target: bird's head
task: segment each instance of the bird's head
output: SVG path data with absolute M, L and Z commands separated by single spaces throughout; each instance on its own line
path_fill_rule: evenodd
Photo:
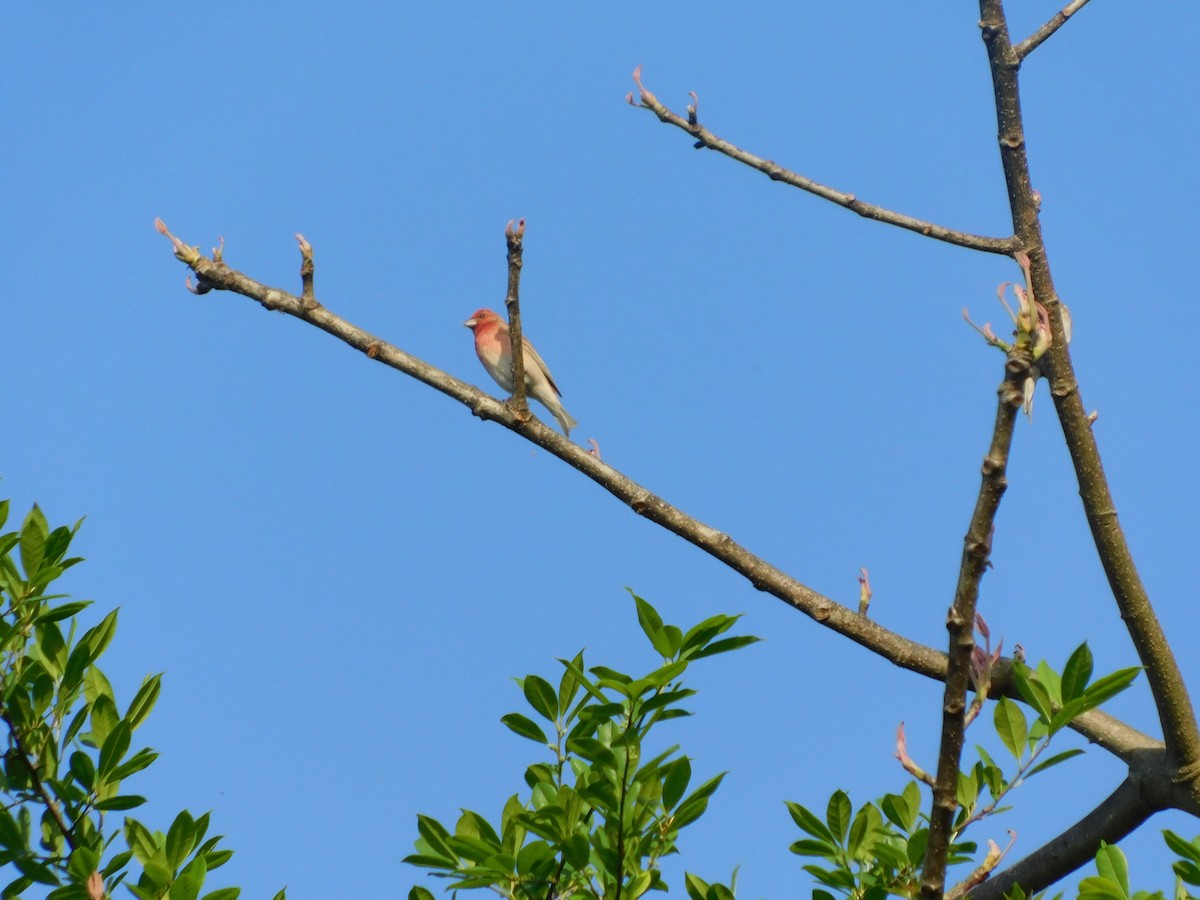
M 499 315 L 490 309 L 479 309 L 463 322 L 464 326 L 473 330 L 482 325 L 486 325 L 490 323 L 501 323 L 502 321 Z

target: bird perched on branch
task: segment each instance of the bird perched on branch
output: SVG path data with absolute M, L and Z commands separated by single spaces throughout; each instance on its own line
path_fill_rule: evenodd
M 494 311 L 481 308 L 462 324 L 474 331 L 474 342 L 477 355 L 486 370 L 502 389 L 511 393 L 514 386 L 512 371 L 512 352 L 508 324 Z M 551 412 L 569 439 L 571 429 L 579 424 L 564 408 L 560 399 L 561 395 L 546 364 L 527 339 L 522 337 L 526 392 L 528 396 L 538 401 Z

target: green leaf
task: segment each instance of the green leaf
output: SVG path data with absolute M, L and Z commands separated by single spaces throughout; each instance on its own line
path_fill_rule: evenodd
M 225 864 L 233 855 L 233 850 L 220 850 L 218 851 L 212 851 L 201 854 L 204 858 L 207 870 L 210 872 Z
M 673 809 L 685 792 L 691 777 L 691 766 L 687 757 L 681 757 L 664 767 L 663 776 L 662 803 L 667 812 Z
M 434 853 L 453 863 L 457 863 L 457 857 L 448 842 L 450 836 L 447 830 L 436 820 L 431 817 L 418 814 L 418 830 L 421 836 L 427 843 Z
M 1025 777 L 1027 778 L 1039 772 L 1043 771 L 1068 759 L 1083 754 L 1084 750 L 1080 748 L 1073 748 L 1056 754 L 1041 762 L 1030 770 Z
M 92 601 L 73 601 L 46 610 L 39 614 L 34 620 L 35 625 L 59 621 L 71 617 L 92 605 Z
M 836 863 L 838 860 L 840 851 L 838 846 L 832 842 L 811 838 L 794 841 L 789 847 L 789 851 L 797 855 L 824 858 Z
M 467 836 L 477 838 L 495 847 L 498 853 L 500 846 L 500 838 L 490 823 L 478 813 L 464 809 L 456 825 L 455 836 Z
M 663 626 L 662 633 L 665 638 L 669 653 L 663 654 L 669 658 L 674 658 L 678 653 L 682 644 L 683 636 L 681 629 L 673 625 L 667 624 Z
M 691 654 L 689 658 L 694 660 L 732 651 L 759 642 L 762 638 L 747 635 L 745 636 L 736 636 L 716 641 Z
M 197 900 L 207 872 L 203 858 L 195 858 L 176 876 L 170 887 L 168 894 L 169 900 Z
M 1081 881 L 1078 888 L 1078 900 L 1128 900 L 1127 896 L 1116 883 L 1104 877 L 1090 876 Z
M 623 895 L 629 898 L 629 900 L 634 900 L 642 895 L 649 889 L 653 874 L 649 871 L 641 871 L 629 879 Z
M 137 859 L 144 866 L 150 861 L 158 850 L 158 846 L 153 834 L 147 827 L 130 817 L 125 817 L 124 830 L 126 843 Z
M 996 732 L 1006 747 L 1019 762 L 1026 751 L 1026 740 L 1028 733 L 1028 728 L 1025 716 L 1018 705 L 1006 697 L 1002 697 L 995 706 L 994 721 Z
M 47 623 L 37 627 L 37 645 L 43 664 L 52 675 L 58 676 L 62 674 L 67 660 L 67 649 L 61 631 L 55 623 Z
M 57 886 L 60 882 L 52 868 L 27 857 L 18 857 L 11 862 L 23 876 L 37 883 Z
M 1200 838 L 1192 841 L 1187 841 L 1179 835 L 1169 830 L 1163 830 L 1163 836 L 1168 846 L 1174 853 L 1187 860 L 1200 864 Z
M 693 655 L 695 651 L 707 646 L 716 636 L 726 631 L 735 624 L 740 616 L 716 615 L 705 620 L 694 626 L 684 635 L 679 654 L 680 658 L 687 658 Z
M 131 702 L 124 718 L 128 721 L 131 729 L 136 729 L 145 719 L 153 708 L 160 694 L 162 673 L 146 678 Z
M 582 653 L 576 657 L 577 662 L 573 660 L 558 659 L 574 677 L 578 683 L 583 686 L 590 695 L 602 703 L 608 702 L 608 698 L 594 685 L 590 681 L 582 669 Z
M 202 900 L 236 900 L 240 895 L 240 888 L 234 887 L 228 887 L 215 890 L 203 896 Z
M 664 688 L 682 674 L 688 668 L 688 661 L 680 660 L 668 663 L 640 679 L 631 683 L 629 688 L 639 694 L 647 690 L 642 684 L 658 689 Z
M 564 712 L 568 710 L 579 689 L 579 681 L 568 667 L 560 681 L 558 697 L 559 709 Z M 582 670 L 584 665 L 583 653 L 581 650 L 572 662 L 576 670 Z
M 1060 676 L 1050 667 L 1046 661 L 1042 659 L 1036 667 L 1037 679 L 1045 689 L 1050 699 L 1055 707 L 1061 706 L 1063 701 Z
M 95 809 L 103 811 L 122 811 L 132 809 L 142 805 L 146 802 L 146 798 L 135 795 L 120 795 L 98 801 L 95 805 Z
M 685 873 L 685 887 L 690 900 L 707 900 L 707 894 L 709 887 L 708 883 L 692 873 Z
M 1063 704 L 1082 696 L 1093 671 L 1093 658 L 1086 642 L 1080 645 L 1071 655 L 1064 667 L 1061 678 L 1061 686 Z
M 875 835 L 881 829 L 882 818 L 873 804 L 868 803 L 859 809 L 852 822 L 849 832 L 849 839 L 846 846 L 851 857 L 857 859 L 863 859 L 870 856 L 875 842 Z
M 1049 721 L 1053 715 L 1053 703 L 1044 685 L 1032 678 L 1028 667 L 1023 664 L 1014 663 L 1012 671 L 1018 691 L 1024 700 L 1028 703 L 1044 718 Z
M 133 774 L 146 768 L 158 758 L 158 753 L 147 748 L 143 748 L 114 769 L 111 775 L 111 780 L 121 781 Z
M 535 675 L 528 675 L 522 682 L 522 688 L 526 699 L 535 711 L 551 722 L 555 721 L 558 714 L 558 702 L 556 693 L 552 687 L 546 680 Z
M 1084 697 L 1087 709 L 1096 708 L 1112 697 L 1120 693 L 1130 686 L 1142 670 L 1141 666 L 1122 669 L 1097 679 L 1084 691 Z
M 49 531 L 47 520 L 39 507 L 35 504 L 27 515 L 22 526 L 19 540 L 21 565 L 26 577 L 33 575 L 41 566 L 44 555 L 46 541 Z M 35 876 L 22 872 L 30 878 Z M 44 883 L 57 883 L 55 882 L 40 882 Z
M 413 886 L 408 893 L 408 900 L 435 900 L 435 896 L 426 888 L 419 886 Z
M 511 713 L 501 717 L 501 722 L 516 734 L 539 743 L 548 745 L 548 739 L 540 727 L 530 719 L 518 713 Z
M 696 694 L 696 690 L 688 689 L 677 689 L 679 690 L 663 691 L 653 696 L 641 704 L 640 708 L 643 713 L 649 712 L 659 708 L 669 706 Z
M 95 768 L 91 757 L 82 751 L 77 750 L 71 753 L 69 760 L 69 768 L 72 775 L 86 791 L 91 791 L 95 778 Z
M 634 593 L 633 598 L 636 605 L 638 621 L 643 631 L 656 651 L 665 658 L 669 658 L 672 654 L 669 640 L 663 632 L 663 621 L 653 606 Z
M 817 838 L 833 844 L 837 843 L 835 837 L 818 817 L 800 804 L 788 801 L 786 805 L 793 820 L 803 831 Z
M 849 796 L 843 790 L 838 790 L 830 798 L 827 808 L 826 821 L 830 830 L 839 843 L 843 843 L 848 833 L 853 812 Z
M 887 793 L 880 802 L 881 810 L 888 820 L 905 832 L 911 831 L 916 812 L 909 804 L 907 796 Z
M 108 776 L 125 755 L 129 748 L 131 739 L 131 733 L 128 723 L 120 720 L 112 729 L 105 738 L 99 755 L 98 772 L 102 779 Z
M 95 661 L 102 655 L 114 636 L 117 624 L 118 610 L 111 610 L 100 623 L 87 631 L 81 640 L 89 644 L 91 660 Z
M 590 856 L 590 842 L 585 834 L 574 834 L 562 844 L 561 851 L 567 864 L 578 870 L 587 866 Z
M 1101 878 L 1114 882 L 1120 888 L 1123 895 L 1128 896 L 1129 892 L 1128 870 L 1126 858 L 1121 850 L 1116 846 L 1103 843 L 1095 858 L 1098 873 Z
M 168 861 L 172 868 L 177 868 L 187 857 L 195 846 L 196 829 L 194 819 L 185 809 L 176 816 L 167 833 L 165 848 Z

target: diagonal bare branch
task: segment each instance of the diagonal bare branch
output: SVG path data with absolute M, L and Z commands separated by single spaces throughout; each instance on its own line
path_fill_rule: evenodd
M 947 660 L 945 653 L 901 636 L 808 587 L 737 544 L 731 538 L 684 513 L 531 416 L 526 420 L 519 417 L 509 406 L 391 344 L 382 341 L 335 314 L 317 302 L 259 282 L 227 266 L 222 260 L 209 259 L 171 234 L 160 220 L 156 220 L 156 228 L 173 243 L 176 257 L 194 271 L 206 289 L 228 290 L 254 300 L 269 310 L 284 312 L 331 334 L 375 360 L 412 377 L 467 406 L 477 417 L 497 422 L 574 467 L 639 514 L 696 546 L 748 579 L 757 589 L 767 592 L 820 623 L 900 667 L 938 681 L 946 678 Z M 1128 763 L 1140 753 L 1161 749 L 1161 743 L 1106 713 L 1094 709 L 1072 721 L 1070 728 Z M 994 681 L 993 693 L 1020 698 L 1006 674 L 1011 668 L 1005 660 Z
M 1181 768 L 1200 768 L 1200 734 L 1186 684 L 1139 574 L 1117 515 L 1115 504 L 1103 470 L 1095 435 L 1084 409 L 1067 344 L 1062 309 L 1054 287 L 1038 216 L 1039 204 L 1031 185 L 1018 84 L 1019 61 L 1010 40 L 1002 0 L 980 0 L 980 25 L 988 53 L 997 111 L 999 150 L 1007 184 L 1015 232 L 1030 258 L 1030 284 L 1037 301 L 1049 311 L 1053 342 L 1040 364 L 1049 369 L 1051 392 L 1078 481 L 1082 503 L 1100 559 L 1130 638 L 1146 671 L 1167 748 Z
M 1026 39 L 1013 48 L 1019 61 L 1023 61 L 1030 53 L 1050 37 L 1071 18 L 1077 12 L 1090 1 L 1088 0 L 1072 0 L 1067 5 Z
M 968 895 L 973 900 L 1002 900 L 1016 884 L 1022 887 L 1026 896 L 1031 896 L 1088 863 L 1094 858 L 1101 842 L 1115 843 L 1136 829 L 1156 811 L 1156 806 L 1147 801 L 1132 777 L 1123 781 L 1114 792 L 1077 823 L 1021 860 L 971 890 Z
M 999 238 L 979 235 L 950 229 L 940 225 L 859 200 L 855 195 L 843 192 L 815 181 L 742 149 L 718 137 L 698 123 L 696 104 L 689 106 L 686 119 L 667 108 L 642 84 L 640 66 L 632 73 L 640 94 L 639 103 L 634 103 L 632 92 L 628 98 L 630 103 L 650 110 L 663 122 L 680 128 L 696 139 L 696 149 L 709 148 L 762 172 L 772 179 L 806 191 L 870 219 L 902 228 L 942 241 L 970 249 L 1009 256 L 1018 247 L 1014 237 Z

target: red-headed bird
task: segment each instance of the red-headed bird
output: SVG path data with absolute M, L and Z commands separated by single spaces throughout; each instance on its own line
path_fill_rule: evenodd
M 513 391 L 512 354 L 508 324 L 494 311 L 481 308 L 462 324 L 474 331 L 474 342 L 477 355 L 486 370 L 505 392 Z M 569 439 L 570 429 L 579 424 L 564 408 L 560 399 L 561 395 L 546 364 L 527 339 L 522 337 L 526 392 L 529 397 L 538 401 L 551 412 Z

